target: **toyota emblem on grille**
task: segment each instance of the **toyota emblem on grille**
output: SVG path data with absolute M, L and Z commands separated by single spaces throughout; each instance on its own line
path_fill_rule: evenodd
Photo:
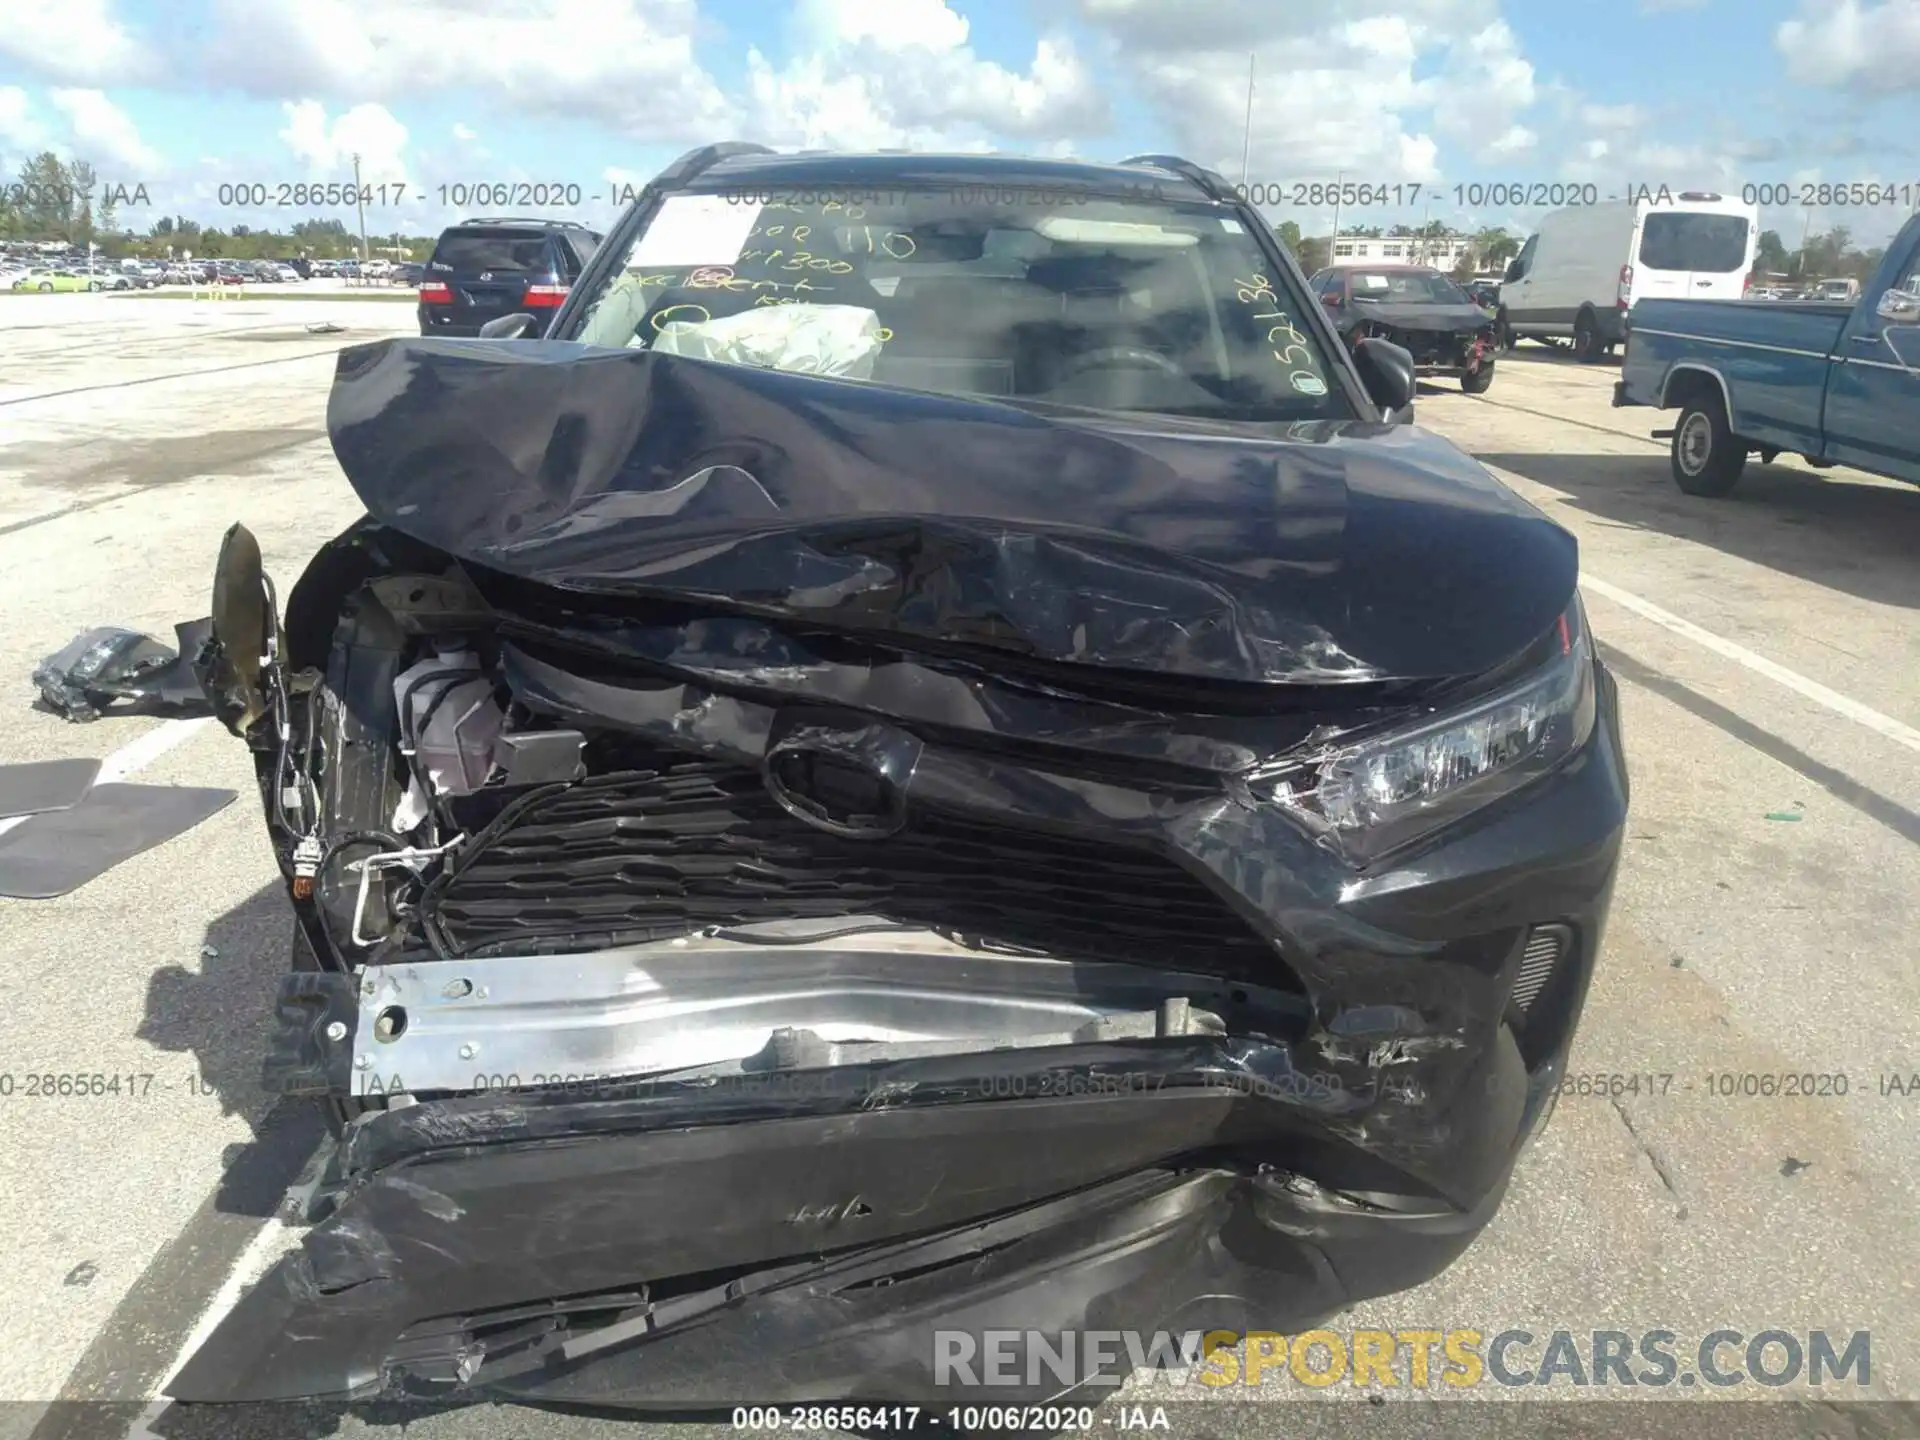
M 816 829 L 846 838 L 883 839 L 900 832 L 907 823 L 907 790 L 921 754 L 921 741 L 904 731 L 860 717 L 836 718 L 794 717 L 774 726 L 764 758 L 764 782 L 771 797 L 790 815 Z
M 494 277 L 492 272 L 482 272 L 479 277 L 482 282 L 491 281 Z

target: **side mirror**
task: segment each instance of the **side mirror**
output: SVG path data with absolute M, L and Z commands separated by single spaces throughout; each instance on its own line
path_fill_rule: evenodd
M 1885 321 L 1902 324 L 1920 324 L 1920 293 L 1896 289 L 1890 289 L 1881 296 L 1876 308 L 1877 316 Z
M 1523 273 L 1519 261 L 1516 259 L 1507 266 L 1503 277 L 1504 281 L 1513 281 L 1519 279 Z
M 478 332 L 479 338 L 492 339 L 520 339 L 536 326 L 536 318 L 529 312 L 516 312 L 485 322 Z
M 1412 404 L 1416 391 L 1416 367 L 1411 353 L 1402 347 L 1376 337 L 1369 337 L 1358 342 L 1353 351 L 1355 364 L 1369 397 L 1385 411 L 1399 411 Z
M 1338 309 L 1341 303 L 1339 294 L 1330 292 L 1321 296 L 1322 302 L 1328 309 Z

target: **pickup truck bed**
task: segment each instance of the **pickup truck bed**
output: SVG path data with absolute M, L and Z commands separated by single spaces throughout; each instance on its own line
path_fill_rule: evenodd
M 1682 412 L 1674 429 L 1653 432 L 1672 439 L 1674 480 L 1688 493 L 1718 497 L 1732 489 L 1750 452 L 1759 451 L 1764 463 L 1783 453 L 1798 453 L 1820 468 L 1840 464 L 1920 484 L 1920 217 L 1915 217 L 1892 243 L 1877 274 L 1855 303 L 1647 300 L 1633 307 L 1615 405 L 1645 405 Z

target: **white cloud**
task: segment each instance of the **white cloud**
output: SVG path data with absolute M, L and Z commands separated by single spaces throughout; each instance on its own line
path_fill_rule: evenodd
M 477 133 L 470 127 L 462 123 L 456 123 L 452 128 L 451 133 L 456 140 L 463 142 L 473 142 L 477 137 Z
M 1479 168 L 1525 162 L 1540 146 L 1539 132 L 1526 118 L 1540 98 L 1534 70 L 1493 0 L 1334 0 L 1319 6 L 1274 6 L 1266 0 L 1221 0 L 1199 8 L 1185 0 L 1076 0 L 1081 18 L 1111 34 L 1119 60 L 1134 71 L 1136 90 L 1175 134 L 1177 148 L 1236 176 L 1241 164 L 1248 51 L 1257 55 L 1249 180 L 1283 181 L 1344 175 L 1374 184 L 1433 184 L 1441 177 L 1442 153 Z
M 1517 38 L 1502 20 L 1452 43 L 1442 73 L 1432 87 L 1435 128 L 1442 137 L 1458 142 L 1475 161 L 1483 164 L 1516 160 L 1533 149 L 1537 138 L 1533 131 L 1517 123 L 1517 117 L 1534 106 L 1537 96 L 1533 66 L 1521 55 Z
M 456 91 L 467 101 L 482 96 L 518 111 L 606 125 L 633 141 L 677 141 L 729 131 L 733 115 L 713 78 L 694 61 L 695 0 L 416 0 L 412 3 L 362 3 L 358 0 L 214 0 L 214 35 L 204 71 L 212 80 L 270 97 L 311 96 L 326 102 L 391 104 L 439 91 Z
M 1640 11 L 1644 14 L 1655 14 L 1704 8 L 1711 0 L 1640 0 Z
M 8 0 L 0 9 L 0 55 L 25 70 L 58 81 L 86 83 L 127 82 L 151 73 L 150 57 L 141 39 L 114 17 L 112 0 Z
M 55 89 L 48 95 L 54 107 L 66 117 L 76 152 L 94 164 L 115 171 L 102 177 L 114 182 L 140 183 L 167 169 L 165 158 L 142 140 L 132 119 L 99 90 Z
M 1803 4 L 1803 18 L 1784 22 L 1775 31 L 1775 45 L 1785 58 L 1790 76 L 1805 84 L 1829 87 L 1847 86 L 1868 92 L 1920 91 L 1920 0 L 1884 0 L 1875 6 L 1855 0 L 1820 0 Z
M 1580 105 L 1578 112 L 1580 123 L 1595 130 L 1612 131 L 1630 130 L 1646 124 L 1648 118 L 1643 110 L 1633 104 L 1611 105 L 1589 104 Z
M 883 7 L 868 0 L 799 0 L 796 12 L 799 31 L 823 47 L 869 41 L 884 50 L 897 53 L 919 48 L 940 51 L 955 50 L 965 45 L 970 31 L 969 21 L 940 0 L 893 0 Z
M 46 147 L 48 138 L 45 128 L 40 122 L 25 91 L 17 86 L 0 86 L 0 159 L 21 159 Z
M 1237 178 L 1244 137 L 1248 55 L 1255 55 L 1255 87 L 1248 179 L 1269 184 L 1344 176 L 1371 184 L 1434 184 L 1441 174 L 1442 144 L 1483 164 L 1518 160 L 1531 152 L 1539 138 L 1523 118 L 1537 100 L 1535 77 L 1512 32 L 1499 20 L 1497 0 L 1332 0 L 1320 5 L 1275 5 L 1266 0 L 1075 0 L 1080 19 L 1107 35 L 1126 84 L 1170 131 L 1174 148 Z
M 404 152 L 409 131 L 382 104 L 360 104 L 329 122 L 324 105 L 313 99 L 283 104 L 288 123 L 278 136 L 305 168 L 303 173 L 310 178 L 346 177 L 352 173 L 353 157 L 359 155 L 361 183 L 368 185 L 405 180 L 408 173 Z
M 882 8 L 866 0 L 801 0 L 794 28 L 796 54 L 778 66 L 757 48 L 749 52 L 746 134 L 774 145 L 868 149 L 901 147 L 971 150 L 990 148 L 990 135 L 1011 136 L 1051 145 L 1063 134 L 1102 129 L 1106 122 L 1106 105 L 1093 75 L 1064 35 L 1041 37 L 1027 68 L 1018 71 L 978 56 L 969 44 L 969 21 L 942 0 L 900 0 Z
M 1201 5 L 1188 0 L 1075 0 L 1081 18 L 1112 33 L 1138 53 L 1238 52 L 1243 68 L 1246 54 L 1270 45 L 1322 35 L 1339 27 L 1381 20 L 1416 33 L 1462 33 L 1479 28 L 1499 17 L 1497 0 L 1328 0 L 1321 4 L 1282 4 L 1269 0 L 1209 0 Z

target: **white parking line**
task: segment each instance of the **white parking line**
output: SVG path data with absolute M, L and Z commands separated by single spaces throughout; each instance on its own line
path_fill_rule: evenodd
M 281 1199 L 281 1209 L 267 1219 L 239 1257 L 167 1367 L 148 1393 L 146 1406 L 126 1431 L 126 1440 L 161 1440 L 149 1430 L 149 1423 L 170 1405 L 163 1394 L 185 1364 L 241 1300 L 244 1293 L 264 1275 L 288 1243 L 290 1229 L 280 1217 L 291 1198 L 291 1191 Z
M 1851 720 L 1915 752 L 1920 754 L 1920 731 L 1703 628 L 1591 573 L 1583 573 L 1579 582 L 1584 590 L 1598 594 L 1670 631 L 1770 679 L 1833 712 Z
M 112 753 L 104 760 L 96 783 L 111 783 L 119 781 L 176 748 L 212 722 L 210 716 L 189 719 L 169 720 Z
M 167 721 L 105 757 L 95 783 L 100 784 L 118 782 L 180 745 L 212 721 L 209 716 Z M 22 816 L 0 821 L 0 836 L 32 817 Z

